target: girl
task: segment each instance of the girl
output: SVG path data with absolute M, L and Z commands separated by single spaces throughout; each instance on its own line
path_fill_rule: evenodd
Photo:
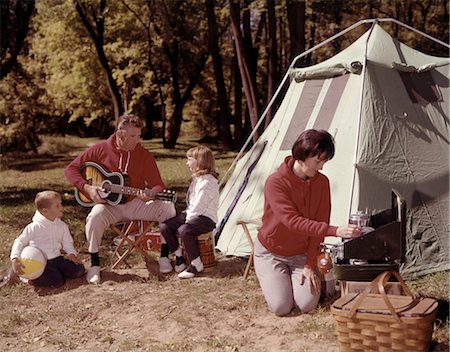
M 162 245 L 161 257 L 159 261 L 160 267 L 165 268 L 164 272 L 169 272 L 173 270 L 168 256 L 169 250 L 175 253 L 176 258 L 175 271 L 179 272 L 178 277 L 183 279 L 186 278 L 191 278 L 203 270 L 203 264 L 200 257 L 197 242 L 197 236 L 212 231 L 215 227 L 217 221 L 217 217 L 219 194 L 219 190 L 217 178 L 218 174 L 215 169 L 215 161 L 211 150 L 204 146 L 198 146 L 187 150 L 187 160 L 186 164 L 192 174 L 192 180 L 186 195 L 187 209 L 173 218 L 167 220 L 160 224 L 160 231 L 167 243 Z M 186 253 L 190 261 L 187 269 L 177 235 L 181 238 Z

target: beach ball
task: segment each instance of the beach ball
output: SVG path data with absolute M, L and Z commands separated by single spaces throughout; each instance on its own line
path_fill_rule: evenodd
M 35 247 L 27 246 L 22 251 L 19 259 L 24 266 L 23 271 L 24 273 L 19 276 L 30 280 L 34 280 L 40 277 L 44 271 L 47 263 L 46 259 L 42 251 Z

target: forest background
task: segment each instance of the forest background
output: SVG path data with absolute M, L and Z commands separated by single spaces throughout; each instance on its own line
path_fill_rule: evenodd
M 106 137 L 112 132 L 115 120 L 124 112 L 135 113 L 146 119 L 148 125 L 143 139 L 161 138 L 163 148 L 174 148 L 180 135 L 198 136 L 199 141 L 218 142 L 223 150 L 238 150 L 243 144 L 294 57 L 361 19 L 381 17 L 395 18 L 445 42 L 449 41 L 449 4 L 447 0 L 354 0 L 350 1 L 240 0 L 1 0 L 0 143 L 0 152 L 29 151 L 36 153 L 41 142 L 40 136 L 74 134 L 82 137 L 95 136 Z M 448 56 L 448 50 L 396 25 L 388 24 L 385 29 L 406 44 L 431 55 Z M 296 67 L 321 61 L 335 54 L 355 40 L 362 32 L 353 31 L 333 43 L 298 60 Z M 262 127 L 270 122 L 270 110 Z

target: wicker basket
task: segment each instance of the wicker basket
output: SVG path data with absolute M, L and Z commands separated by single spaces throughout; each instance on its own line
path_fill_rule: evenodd
M 382 273 L 370 283 L 362 294 L 354 293 L 345 295 L 336 301 L 331 308 L 335 320 L 336 334 L 341 351 L 384 351 L 388 352 L 395 351 L 427 351 L 431 340 L 438 303 L 433 299 L 429 298 L 415 297 L 411 292 L 397 272 L 387 272 Z M 402 286 L 405 296 L 393 295 L 386 295 L 384 287 L 391 275 L 396 276 Z M 378 289 L 378 294 L 369 293 L 376 285 Z

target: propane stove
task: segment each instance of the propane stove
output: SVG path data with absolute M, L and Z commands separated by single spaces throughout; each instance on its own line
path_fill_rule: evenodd
M 391 208 L 370 216 L 368 227 L 372 230 L 356 238 L 344 242 L 334 247 L 333 252 L 333 257 L 334 276 L 336 280 L 355 281 L 372 281 L 376 276 L 384 271 L 399 271 L 400 264 L 404 262 L 406 249 L 406 204 L 403 198 L 397 191 L 393 189 L 391 199 Z

